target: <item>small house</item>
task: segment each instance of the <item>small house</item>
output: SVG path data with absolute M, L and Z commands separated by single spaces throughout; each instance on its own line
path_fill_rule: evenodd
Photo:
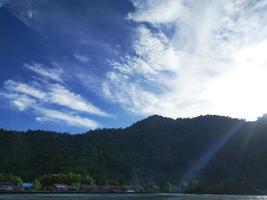
M 60 192 L 78 192 L 79 190 L 79 188 L 74 186 L 70 186 L 65 184 L 54 184 L 53 187 L 53 191 Z
M 67 192 L 68 190 L 68 186 L 64 184 L 54 184 L 53 186 L 53 190 L 59 192 Z
M 136 188 L 133 186 L 124 186 L 123 189 L 124 192 L 129 193 L 135 193 L 136 192 Z
M 8 182 L 0 182 L 0 192 L 9 192 L 14 191 L 14 188 L 12 184 Z

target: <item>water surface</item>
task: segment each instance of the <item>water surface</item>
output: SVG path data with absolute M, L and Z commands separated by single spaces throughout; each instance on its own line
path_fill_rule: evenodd
M 108 200 L 106 199 L 113 200 L 267 200 L 267 196 L 241 196 L 221 195 L 192 195 L 170 194 L 141 194 L 143 195 L 137 194 L 82 194 L 6 194 L 1 194 L 0 196 L 0 200 Z

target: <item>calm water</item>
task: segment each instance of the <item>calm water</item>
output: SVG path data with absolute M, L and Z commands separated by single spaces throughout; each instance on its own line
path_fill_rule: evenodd
M 100 194 L 65 194 L 29 194 L 3 195 L 4 194 L 0 195 L 0 200 L 107 200 L 105 199 L 114 200 L 244 200 L 263 200 L 267 200 L 267 196 L 239 196 L 217 195 L 178 195 L 174 194 L 170 195 L 160 194 L 150 194 L 142 195 L 132 194 L 128 195 L 124 194 L 106 195 Z

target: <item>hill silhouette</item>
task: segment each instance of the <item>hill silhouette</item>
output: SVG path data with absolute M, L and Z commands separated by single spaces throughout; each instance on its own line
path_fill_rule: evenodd
M 45 174 L 73 172 L 71 173 L 89 174 L 96 180 L 97 184 L 104 184 L 108 181 L 123 185 L 131 184 L 140 185 L 152 182 L 159 185 L 170 183 L 179 191 L 214 193 L 253 193 L 257 190 L 265 190 L 267 183 L 267 117 L 263 116 L 254 122 L 213 115 L 201 116 L 195 118 L 173 119 L 153 115 L 124 129 L 102 129 L 92 130 L 86 133 L 74 135 L 39 130 L 23 132 L 0 130 L 0 173 L 11 173 L 22 177 L 28 180 L 32 180 Z

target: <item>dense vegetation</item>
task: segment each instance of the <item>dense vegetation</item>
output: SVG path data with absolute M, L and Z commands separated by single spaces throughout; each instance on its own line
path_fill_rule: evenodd
M 40 183 L 42 187 L 49 186 L 51 186 L 55 184 L 61 184 L 74 185 L 78 185 L 78 186 L 82 184 L 89 185 L 95 185 L 95 182 L 92 177 L 88 176 L 89 175 L 84 175 L 69 173 L 65 174 L 55 174 L 45 175 L 39 178 L 38 180 Z
M 8 182 L 13 185 L 18 187 L 22 187 L 23 183 L 23 181 L 20 177 L 9 174 L 0 174 L 0 182 Z
M 74 135 L 44 131 L 33 131 L 21 132 L 0 130 L 0 173 L 17 175 L 25 180 L 32 181 L 47 174 L 71 173 L 82 174 L 80 178 L 88 176 L 93 178 L 97 185 L 138 185 L 142 186 L 151 185 L 160 190 L 169 191 L 171 187 L 173 191 L 208 193 L 253 193 L 267 189 L 267 119 L 263 117 L 254 122 L 247 122 L 226 117 L 212 116 L 205 116 L 189 119 L 174 119 L 152 116 L 124 129 L 103 129 L 95 130 L 82 134 Z

